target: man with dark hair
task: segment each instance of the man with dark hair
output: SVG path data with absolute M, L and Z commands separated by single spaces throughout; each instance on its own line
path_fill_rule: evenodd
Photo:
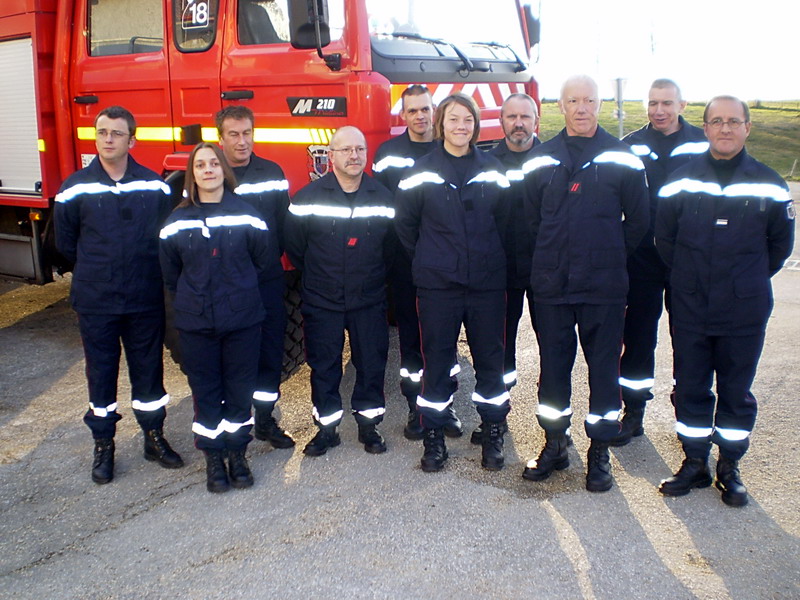
M 92 480 L 101 485 L 113 480 L 116 423 L 122 418 L 117 411 L 117 385 L 121 355 L 120 342 L 125 349 L 131 386 L 133 412 L 144 433 L 144 457 L 167 468 L 180 468 L 184 462 L 163 437 L 163 428 L 169 396 L 164 389 L 162 353 L 164 334 L 164 311 L 162 281 L 158 257 L 158 237 L 161 224 L 171 209 L 169 187 L 153 172 L 139 165 L 129 154 L 135 143 L 136 124 L 132 114 L 122 107 L 114 106 L 102 110 L 95 119 L 97 155 L 88 166 L 67 178 L 55 199 L 56 244 L 60 252 L 75 265 L 70 293 L 72 306 L 78 314 L 80 331 L 84 348 L 89 392 L 89 409 L 83 417 L 95 440 Z
M 423 366 L 417 309 L 416 289 L 412 281 L 410 257 L 398 242 L 397 250 L 389 267 L 389 282 L 397 325 L 400 348 L 400 386 L 409 408 L 407 423 L 404 429 L 404 436 L 411 440 L 421 440 L 424 434 L 416 407 L 416 400 L 420 391 Z M 401 95 L 401 106 L 400 117 L 406 125 L 406 130 L 398 136 L 384 142 L 378 149 L 374 157 L 373 172 L 376 179 L 392 192 L 396 192 L 399 182 L 419 158 L 429 153 L 433 146 L 434 130 L 433 126 L 434 106 L 430 91 L 424 85 L 414 84 L 405 89 Z M 450 420 L 445 430 L 448 435 L 455 437 L 462 435 L 461 425 L 451 405 L 448 409 Z M 395 235 L 393 226 L 390 235 Z
M 723 502 L 731 506 L 745 506 L 749 498 L 740 476 L 738 462 L 747 452 L 757 413 L 757 403 L 751 389 L 764 341 L 766 326 L 773 304 L 770 278 L 780 270 L 793 249 L 795 212 L 787 184 L 776 172 L 749 156 L 744 146 L 751 129 L 749 110 L 744 102 L 732 96 L 717 96 L 707 104 L 704 114 L 704 130 L 710 145 L 709 150 L 673 173 L 661 189 L 655 232 L 657 249 L 671 272 L 672 301 L 671 314 L 676 386 L 675 400 L 676 430 L 686 457 L 676 474 L 662 482 L 659 489 L 664 495 L 679 496 L 712 483 L 708 463 L 712 442 L 720 448 L 715 480 Z M 716 398 L 710 387 L 716 379 Z
M 624 404 L 621 433 L 610 442 L 614 446 L 623 446 L 644 433 L 643 424 L 646 402 L 653 398 L 652 389 L 654 383 L 655 359 L 659 321 L 665 300 L 669 309 L 669 273 L 655 249 L 654 232 L 659 190 L 670 173 L 709 148 L 703 130 L 690 124 L 681 116 L 686 104 L 676 83 L 668 79 L 657 79 L 651 84 L 647 104 L 648 124 L 622 139 L 644 163 L 648 179 L 650 198 L 650 227 L 636 251 L 628 257 L 629 286 L 619 380 Z
M 364 134 L 355 127 L 347 126 L 338 129 L 331 139 L 328 157 L 332 171 L 298 191 L 290 207 L 286 225 L 286 248 L 293 265 L 302 272 L 302 304 L 307 362 L 311 369 L 311 387 L 314 422 L 319 431 L 302 451 L 309 456 L 321 456 L 341 442 L 337 429 L 343 415 L 340 387 L 342 376 L 342 358 L 345 330 L 348 334 L 352 361 L 357 373 L 350 404 L 358 427 L 358 439 L 367 453 L 384 453 L 387 447 L 377 427 L 385 414 L 384 380 L 388 349 L 388 328 L 385 316 L 385 269 L 389 223 L 394 217 L 391 192 L 365 173 L 367 150 Z
M 648 227 L 647 189 L 644 167 L 629 147 L 606 132 L 597 124 L 601 105 L 596 82 L 587 76 L 574 76 L 564 83 L 559 104 L 566 126 L 555 138 L 537 147 L 523 167 L 526 177 L 526 200 L 533 243 L 531 284 L 534 294 L 541 367 L 537 416 L 547 442 L 538 457 L 529 462 L 522 477 L 537 482 L 568 466 L 568 432 L 573 412 L 571 405 L 571 374 L 576 354 L 576 325 L 589 371 L 590 398 L 585 430 L 591 442 L 587 458 L 586 490 L 593 492 L 605 492 L 613 486 L 608 449 L 610 440 L 619 434 L 621 401 L 618 377 L 628 282 L 625 257 L 634 251 Z
M 280 397 L 284 342 L 287 320 L 284 298 L 285 291 L 284 274 L 280 259 L 283 249 L 283 226 L 289 202 L 288 183 L 280 166 L 254 154 L 254 115 L 248 107 L 235 105 L 220 110 L 215 117 L 222 150 L 238 181 L 235 193 L 255 208 L 275 235 L 269 236 L 274 260 L 270 262 L 270 268 L 260 274 L 260 288 L 266 316 L 261 326 L 261 336 L 258 385 L 253 395 L 255 418 L 254 436 L 258 439 L 268 441 L 274 448 L 292 448 L 295 442 L 278 424 L 272 413 Z

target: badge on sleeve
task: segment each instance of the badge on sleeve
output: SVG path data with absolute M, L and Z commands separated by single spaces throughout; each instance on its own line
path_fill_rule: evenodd
M 787 216 L 789 220 L 794 220 L 796 215 L 796 211 L 793 203 L 789 202 L 787 205 Z

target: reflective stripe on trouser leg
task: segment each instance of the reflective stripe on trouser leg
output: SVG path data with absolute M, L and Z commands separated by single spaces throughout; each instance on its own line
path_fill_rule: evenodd
M 503 378 L 504 360 L 505 308 L 506 294 L 503 289 L 493 291 L 471 291 L 466 295 L 465 327 L 476 378 L 475 389 L 472 398 L 483 422 L 494 423 L 504 421 L 510 409 L 509 397 Z
M 678 328 L 673 328 L 673 338 L 675 373 L 675 396 L 676 432 L 687 457 L 706 459 L 710 451 L 716 398 L 711 390 L 713 379 L 713 342 L 711 338 Z
M 95 438 L 114 438 L 117 421 L 122 417 L 116 412 L 117 400 L 117 383 L 121 353 L 120 340 L 125 347 L 132 392 L 133 409 L 138 422 L 145 429 L 154 429 L 162 426 L 166 412 L 164 407 L 168 398 L 163 386 L 163 370 L 162 353 L 164 330 L 164 309 L 116 315 L 79 314 L 79 322 L 86 360 L 86 373 L 89 390 L 90 407 L 83 419 L 90 428 Z
M 115 436 L 116 422 L 122 418 L 117 412 L 117 386 L 119 366 L 121 355 L 120 339 L 121 333 L 121 315 L 99 315 L 78 313 L 78 317 L 85 358 L 85 370 L 89 394 L 89 408 L 82 419 L 90 429 L 95 439 L 111 438 Z
M 126 315 L 122 333 L 122 341 L 127 361 L 132 391 L 132 408 L 138 423 L 143 430 L 161 429 L 166 415 L 166 407 L 170 398 L 163 385 L 163 362 L 164 316 L 163 310 Z
M 525 290 L 509 288 L 506 293 L 505 337 L 504 364 L 504 383 L 508 386 L 514 385 L 517 380 L 516 357 L 516 340 L 518 333 L 518 326 L 522 315 L 523 309 Z
M 564 433 L 569 428 L 572 411 L 570 407 L 571 389 L 571 373 L 577 349 L 577 338 L 575 332 L 576 317 L 571 307 L 567 305 L 550 305 L 537 303 L 535 307 L 540 355 L 540 375 L 538 393 L 537 419 L 540 426 L 547 431 L 555 433 Z
M 312 415 L 316 424 L 321 427 L 336 427 L 342 418 L 342 401 L 339 389 L 342 378 L 342 355 L 344 342 L 345 320 L 345 313 L 341 311 L 330 311 L 304 303 L 302 308 L 306 361 L 311 369 L 310 381 L 313 408 Z
M 625 311 L 625 304 L 594 305 L 586 304 L 576 306 L 578 334 L 585 359 L 588 367 L 590 393 L 588 414 L 584 424 L 587 435 L 590 439 L 602 442 L 608 441 L 619 434 L 621 428 L 619 418 L 621 407 L 621 395 L 619 383 L 619 359 L 621 351 Z
M 388 350 L 388 329 L 386 323 L 386 305 L 382 302 L 372 306 L 345 312 L 345 320 L 351 352 L 351 359 L 356 371 L 356 378 L 351 399 L 351 407 L 357 423 L 362 424 L 382 422 L 385 407 L 384 386 L 385 372 Z
M 714 353 L 714 363 L 716 368 L 717 402 L 715 418 L 715 430 L 712 441 L 719 446 L 720 454 L 731 460 L 739 460 L 749 448 L 750 435 L 754 427 L 757 414 L 757 402 L 750 390 L 753 382 L 764 341 L 764 333 L 751 336 L 726 336 L 717 338 Z
M 419 325 L 416 302 L 416 288 L 409 282 L 397 279 L 390 282 L 394 299 L 395 316 L 397 324 L 400 354 L 401 378 L 400 382 L 401 392 L 412 406 L 421 390 L 421 377 L 423 366 Z
M 195 409 L 195 416 L 192 429 L 195 435 L 195 446 L 201 450 L 224 449 L 236 450 L 245 448 L 251 439 L 250 433 L 253 423 L 251 412 L 252 397 L 257 374 L 258 356 L 251 350 L 259 344 L 260 329 L 259 324 L 236 331 L 217 334 L 200 334 L 192 332 L 179 331 L 184 364 L 193 394 Z
M 464 293 L 460 291 L 444 290 L 428 290 L 418 288 L 418 308 L 424 365 L 421 393 L 417 400 L 417 409 L 420 414 L 423 428 L 442 428 L 450 420 L 445 410 L 452 401 L 452 397 L 457 388 L 457 381 L 451 375 L 464 313 Z
M 623 350 L 620 362 L 620 382 L 624 406 L 641 407 L 653 397 L 652 391 L 655 367 L 655 352 L 658 339 L 658 326 L 663 307 L 663 300 L 666 282 L 658 281 L 630 278 L 623 338 Z M 653 268 L 654 278 L 663 273 L 664 267 L 656 256 L 649 259 L 659 261 Z M 645 269 L 640 259 L 637 263 L 639 269 Z M 639 249 L 636 256 L 644 251 Z M 629 261 L 637 259 L 633 256 Z
M 254 405 L 260 402 L 274 404 L 280 398 L 280 386 L 282 373 L 284 350 L 284 340 L 286 332 L 287 320 L 286 310 L 284 302 L 285 283 L 282 276 L 260 283 L 259 290 L 266 315 L 261 324 L 260 341 L 260 350 L 257 383 L 256 389 L 259 395 L 254 395 Z

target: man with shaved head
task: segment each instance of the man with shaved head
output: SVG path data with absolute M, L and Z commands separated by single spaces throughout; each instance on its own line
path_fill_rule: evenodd
M 351 407 L 358 425 L 358 438 L 368 453 L 386 452 L 386 445 L 376 426 L 382 421 L 385 408 L 383 385 L 388 349 L 388 331 L 385 316 L 385 270 L 387 233 L 394 212 L 392 195 L 386 188 L 365 173 L 367 150 L 364 134 L 355 127 L 345 126 L 336 131 L 330 142 L 328 157 L 332 171 L 301 189 L 290 204 L 286 225 L 286 251 L 294 266 L 302 272 L 302 293 L 306 359 L 311 369 L 313 417 L 319 431 L 303 450 L 306 455 L 319 456 L 341 443 L 337 428 L 343 416 L 342 401 L 339 389 L 342 377 L 342 358 L 345 330 L 349 335 L 351 359 L 356 370 L 356 379 L 351 400 Z
M 649 185 L 651 222 L 649 230 L 636 250 L 628 259 L 629 287 L 623 343 L 624 348 L 620 365 L 620 382 L 624 406 L 621 433 L 612 442 L 612 446 L 622 446 L 644 433 L 643 422 L 646 404 L 653 396 L 655 360 L 659 321 L 665 301 L 669 310 L 669 272 L 655 249 L 654 231 L 659 189 L 672 172 L 709 148 L 703 130 L 688 123 L 681 115 L 686 105 L 678 85 L 670 79 L 656 79 L 651 85 L 646 106 L 649 124 L 623 138 L 645 165 Z
M 628 281 L 625 257 L 636 249 L 648 226 L 648 193 L 643 164 L 626 145 L 598 126 L 600 103 L 597 84 L 587 76 L 574 76 L 564 83 L 559 104 L 566 126 L 556 137 L 534 149 L 524 165 L 527 214 L 531 231 L 533 249 L 531 283 L 534 295 L 541 364 L 537 417 L 547 440 L 538 458 L 529 461 L 522 477 L 537 482 L 568 466 L 568 432 L 571 420 L 571 373 L 576 353 L 576 325 L 589 370 L 590 398 L 585 430 L 591 441 L 587 463 L 586 489 L 595 492 L 607 491 L 613 486 L 608 453 L 609 441 L 620 433 L 620 410 L 619 365 Z

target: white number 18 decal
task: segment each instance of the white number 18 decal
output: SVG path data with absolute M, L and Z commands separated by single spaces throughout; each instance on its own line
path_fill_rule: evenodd
M 188 4 L 184 10 L 183 28 L 202 27 L 208 26 L 209 21 L 209 7 L 208 2 L 204 1 L 198 2 L 194 0 L 188 0 Z M 188 12 L 192 18 L 189 19 L 190 23 L 186 25 L 186 13 Z

